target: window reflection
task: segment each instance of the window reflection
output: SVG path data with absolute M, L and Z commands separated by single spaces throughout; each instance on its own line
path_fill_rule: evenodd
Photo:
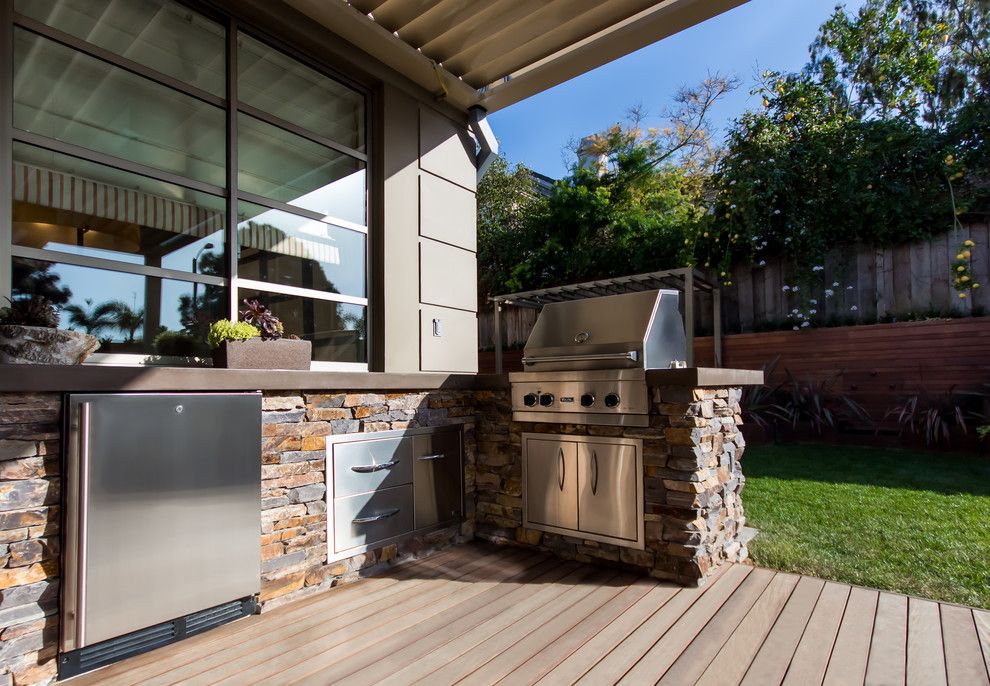
M 238 230 L 238 275 L 243 278 L 359 297 L 364 297 L 366 292 L 365 273 L 365 234 L 303 217 L 246 203 L 241 203 Z
M 365 165 L 360 161 L 249 116 L 241 114 L 238 119 L 238 184 L 241 189 L 321 214 L 359 224 L 365 225 Z
M 21 29 L 15 29 L 14 127 L 18 128 L 216 185 L 225 186 L 225 118 L 223 110 Z
M 318 72 L 244 34 L 238 34 L 238 96 L 241 101 L 303 128 L 359 151 L 364 151 L 364 99 L 362 95 Z
M 15 0 L 16 11 L 64 32 L 221 97 L 225 89 L 225 33 L 223 27 L 170 0 L 132 0 L 126 3 L 115 0 Z
M 61 308 L 61 327 L 92 334 L 101 341 L 100 353 L 125 353 L 155 356 L 207 356 L 206 334 L 210 323 L 226 315 L 226 288 L 45 261 L 13 258 L 12 289 L 14 297 L 38 294 L 48 297 Z
M 367 307 L 241 288 L 237 291 L 240 299 L 256 299 L 270 308 L 283 321 L 286 334 L 295 334 L 313 343 L 313 359 L 317 361 L 367 363 Z
M 116 260 L 135 264 L 221 276 L 225 275 L 224 244 L 225 203 L 221 198 L 22 144 L 15 144 L 13 172 L 13 245 Z

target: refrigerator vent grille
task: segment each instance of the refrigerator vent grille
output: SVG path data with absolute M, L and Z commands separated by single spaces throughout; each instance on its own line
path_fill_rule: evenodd
M 188 615 L 73 651 L 61 654 L 59 658 L 59 678 L 64 679 L 167 645 L 189 636 L 254 613 L 256 608 L 255 598 L 234 601 Z

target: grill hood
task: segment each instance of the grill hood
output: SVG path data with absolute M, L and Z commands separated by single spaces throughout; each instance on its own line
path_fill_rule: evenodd
M 686 340 L 683 322 L 679 310 L 679 292 L 675 290 L 653 290 L 554 303 L 544 306 L 524 348 L 523 364 L 526 371 L 553 371 L 636 368 L 641 369 L 670 368 L 672 362 L 682 363 L 686 358 Z

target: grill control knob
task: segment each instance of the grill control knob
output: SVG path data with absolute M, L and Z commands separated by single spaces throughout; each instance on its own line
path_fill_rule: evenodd
M 589 407 L 593 405 L 595 401 L 595 396 L 591 393 L 585 393 L 580 397 L 580 402 L 583 407 Z
M 538 401 L 538 397 L 536 393 L 528 393 L 523 397 L 523 401 L 524 405 L 528 407 L 532 407 L 536 405 Z
M 544 393 L 539 396 L 539 402 L 541 406 L 546 407 L 551 406 L 554 402 L 555 396 L 551 393 Z
M 618 406 L 620 402 L 620 396 L 616 393 L 610 393 L 604 397 L 604 403 L 606 407 L 613 408 Z

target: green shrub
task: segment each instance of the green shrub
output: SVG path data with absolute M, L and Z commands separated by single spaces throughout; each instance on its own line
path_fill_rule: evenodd
M 190 357 L 204 353 L 202 340 L 188 333 L 177 331 L 163 330 L 153 339 L 153 349 L 155 354 L 163 356 Z
M 226 318 L 215 322 L 210 327 L 208 337 L 208 342 L 211 348 L 218 348 L 223 341 L 241 340 L 245 340 L 260 336 L 260 332 L 258 328 L 245 322 L 232 322 Z

